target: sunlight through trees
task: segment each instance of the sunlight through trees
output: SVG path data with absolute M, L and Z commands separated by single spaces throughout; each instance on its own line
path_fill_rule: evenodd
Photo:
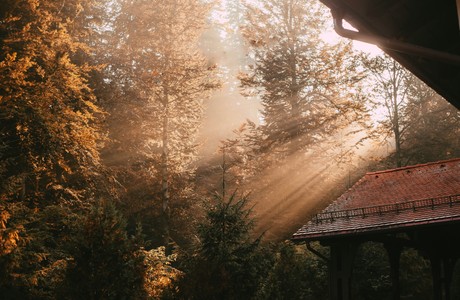
M 166 0 L 3 0 L 0 11 L 0 299 L 326 299 L 327 276 L 326 263 L 305 248 L 285 241 L 297 226 L 352 185 L 366 171 L 460 156 L 460 114 L 457 110 L 388 57 L 362 54 L 348 41 L 324 41 L 328 18 L 323 7 L 315 1 L 277 0 L 258 1 Z M 385 257 L 369 264 L 368 253 L 381 251 L 372 245 L 361 248 L 358 264 L 368 265 L 357 273 L 360 285 L 373 297 L 387 288 Z M 420 283 L 404 276 L 408 294 L 423 295 L 427 263 L 419 254 L 408 252 L 403 254 L 406 271 L 420 272 Z M 325 257 L 329 253 L 319 245 L 315 245 Z M 368 275 L 377 272 L 384 275 L 379 279 Z

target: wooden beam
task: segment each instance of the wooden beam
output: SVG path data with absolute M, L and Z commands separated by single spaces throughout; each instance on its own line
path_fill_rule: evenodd
M 459 23 L 459 30 L 460 28 L 460 0 L 456 0 L 457 12 L 458 19 Z

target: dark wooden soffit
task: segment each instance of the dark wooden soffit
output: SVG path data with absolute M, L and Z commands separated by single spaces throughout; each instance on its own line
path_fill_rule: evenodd
M 457 11 L 456 0 L 319 0 L 335 12 L 339 12 L 343 18 L 360 32 L 439 51 L 460 56 L 460 32 Z M 411 54 L 405 54 L 391 50 L 382 49 L 388 54 L 431 87 L 453 105 L 460 109 L 460 65 L 438 61 Z

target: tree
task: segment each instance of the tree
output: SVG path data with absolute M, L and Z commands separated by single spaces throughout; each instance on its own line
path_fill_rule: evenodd
M 399 167 L 409 164 L 421 163 L 455 157 L 459 153 L 454 149 L 458 149 L 459 116 L 458 111 L 412 74 L 387 55 L 379 57 L 365 58 L 365 64 L 373 81 L 372 95 L 377 110 L 379 106 L 384 108 L 384 115 L 380 120 L 379 136 L 392 135 L 394 144 L 394 166 Z
M 79 225 L 76 229 L 69 243 L 70 249 L 68 250 L 72 258 L 67 269 L 65 281 L 60 291 L 60 297 L 71 299 L 141 299 L 146 296 L 143 284 L 144 271 L 143 262 L 144 257 L 138 252 L 139 246 L 134 238 L 129 238 L 126 229 L 126 222 L 121 214 L 117 210 L 113 203 L 101 201 L 92 208 L 89 214 L 79 220 Z
M 255 208 L 266 222 L 259 222 L 260 231 L 265 231 L 268 226 L 275 230 L 281 226 L 270 226 L 274 216 L 282 211 L 291 224 L 301 218 L 298 213 L 300 203 L 317 203 L 324 195 L 316 197 L 325 186 L 317 182 L 332 182 L 334 177 L 331 157 L 337 157 L 338 147 L 344 146 L 343 140 L 336 138 L 341 135 L 355 138 L 364 127 L 367 116 L 364 98 L 360 92 L 360 82 L 364 75 L 359 67 L 359 62 L 349 43 L 328 44 L 320 38 L 325 26 L 325 13 L 320 4 L 312 1 L 270 0 L 266 1 L 245 1 L 246 18 L 242 23 L 242 32 L 248 47 L 248 64 L 239 75 L 243 95 L 259 99 L 262 107 L 258 122 L 250 121 L 245 124 L 234 138 L 227 140 L 224 145 L 226 153 L 242 163 L 231 166 L 230 172 L 234 174 L 240 185 L 253 192 L 255 202 L 261 204 Z M 312 201 L 300 201 L 305 192 L 313 197 Z M 355 143 L 348 143 L 345 153 L 349 154 Z M 275 184 L 283 188 L 273 188 Z
M 389 56 L 385 55 L 375 57 L 366 62 L 367 68 L 370 70 L 373 81 L 374 79 L 373 91 L 374 101 L 380 101 L 383 105 L 385 109 L 385 118 L 381 123 L 387 130 L 391 130 L 394 139 L 395 155 L 395 163 L 396 167 L 402 167 L 402 157 L 401 150 L 403 142 L 403 137 L 407 122 L 404 112 L 406 108 L 409 82 L 415 78 L 405 69 Z
M 89 187 L 97 176 L 99 164 L 98 145 L 100 134 L 96 117 L 102 111 L 95 105 L 96 100 L 87 82 L 91 66 L 74 61 L 74 55 L 88 53 L 88 48 L 68 33 L 73 30 L 75 19 L 84 7 L 90 5 L 90 1 L 70 0 L 62 10 L 58 3 L 41 3 L 31 0 L 11 5 L 11 10 L 3 12 L 4 20 L 0 25 L 6 37 L 2 41 L 2 53 L 0 65 L 0 74 L 3 84 L 0 92 L 2 126 L 0 144 L 5 145 L 1 159 L 10 161 L 4 174 L 6 183 L 18 183 L 16 191 L 2 191 L 3 195 L 22 201 L 26 200 L 33 205 L 45 205 L 44 200 L 64 198 L 73 199 L 74 203 L 81 201 L 79 194 L 85 191 L 93 191 Z
M 188 299 L 249 299 L 255 295 L 263 278 L 266 274 L 271 259 L 260 245 L 260 238 L 252 240 L 250 236 L 252 225 L 246 197 L 238 198 L 234 192 L 227 200 L 216 196 L 216 202 L 206 210 L 206 220 L 198 225 L 198 241 L 195 252 L 190 256 L 183 258 L 185 262 L 184 270 L 185 276 L 179 284 L 179 290 L 182 296 Z
M 358 249 L 354 263 L 353 275 L 352 294 L 355 299 L 388 299 L 391 295 L 391 284 L 389 260 L 385 249 L 382 244 L 372 242 L 368 242 L 360 245 Z
M 455 158 L 460 156 L 460 114 L 458 110 L 422 82 L 419 80 L 413 80 L 409 86 L 407 109 L 406 113 L 410 122 L 407 127 L 402 152 L 407 164 L 421 163 L 445 159 Z
M 103 193 L 106 179 L 99 160 L 99 143 L 102 139 L 99 121 L 103 114 L 88 82 L 90 75 L 96 68 L 86 63 L 84 58 L 90 55 L 90 49 L 81 41 L 90 32 L 89 28 L 93 22 L 89 16 L 93 3 L 89 0 L 71 0 L 63 2 L 47 2 L 32 0 L 18 1 L 4 1 L 0 9 L 0 76 L 2 83 L 0 90 L 0 117 L 2 125 L 0 129 L 0 211 L 2 215 L 2 224 L 6 237 L 2 235 L 1 256 L 2 269 L 6 270 L 0 282 L 2 296 L 9 297 L 35 298 L 48 297 L 52 294 L 61 268 L 65 263 L 66 256 L 61 247 L 67 233 L 66 215 L 73 216 L 76 211 L 84 209 L 96 194 Z M 64 232 L 56 231 L 55 227 L 61 228 Z
M 272 268 L 257 295 L 256 299 L 325 299 L 328 292 L 328 286 L 327 281 L 328 273 L 326 261 L 316 256 L 301 246 L 297 246 L 287 242 L 281 242 L 275 246 L 274 253 L 275 257 L 275 261 Z
M 149 250 L 141 250 L 144 257 L 144 263 L 146 267 L 144 282 L 144 287 L 146 290 L 148 296 L 153 299 L 168 299 L 167 297 L 176 292 L 175 284 L 179 277 L 183 275 L 181 271 L 171 266 L 177 259 L 177 252 L 170 255 L 165 255 L 166 248 L 163 246 Z
M 357 299 L 387 299 L 391 296 L 392 288 L 390 272 L 390 265 L 388 253 L 383 244 L 372 242 L 368 242 L 360 245 L 357 252 L 354 260 L 353 281 L 353 297 Z M 400 258 L 400 272 L 401 298 L 410 299 L 431 299 L 432 281 L 429 260 L 423 257 L 415 250 L 411 248 L 402 248 Z
M 192 181 L 197 148 L 196 137 L 201 121 L 203 100 L 209 98 L 209 92 L 218 86 L 212 75 L 214 66 L 208 64 L 199 51 L 198 39 L 204 27 L 209 5 L 196 0 L 152 1 L 120 1 L 120 12 L 115 22 L 114 39 L 118 40 L 114 54 L 117 61 L 108 70 L 109 80 L 121 85 L 115 103 L 108 109 L 112 114 L 111 121 L 111 135 L 114 141 L 106 157 L 125 157 L 129 169 L 147 170 L 145 177 L 156 185 L 151 189 L 161 212 L 164 243 L 169 243 L 170 235 L 171 199 L 185 200 L 193 197 Z
M 351 44 L 327 45 L 320 37 L 321 31 L 325 28 L 322 8 L 317 4 L 291 0 L 269 0 L 247 6 L 247 23 L 244 27 L 244 35 L 251 47 L 250 57 L 254 60 L 247 71 L 240 75 L 242 85 L 246 91 L 259 94 L 262 102 L 262 124 L 260 128 L 264 134 L 263 148 L 279 147 L 278 151 L 285 151 L 290 148 L 303 149 L 310 147 L 320 140 L 326 134 L 331 135 L 339 129 L 347 126 L 352 119 L 357 121 L 356 114 L 364 110 L 363 103 L 358 102 L 350 91 L 357 92 L 351 85 L 361 79 L 356 62 L 351 56 Z
M 433 290 L 432 283 L 432 278 L 431 265 L 428 258 L 423 256 L 416 249 L 407 248 L 402 251 L 400 259 L 401 264 L 400 268 L 401 296 L 407 299 L 431 299 Z

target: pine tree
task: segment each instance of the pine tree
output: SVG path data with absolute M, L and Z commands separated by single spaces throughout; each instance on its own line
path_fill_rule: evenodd
M 142 255 L 137 250 L 136 240 L 129 238 L 126 229 L 126 222 L 120 212 L 118 212 L 113 203 L 101 201 L 93 207 L 89 213 L 84 218 L 80 218 L 79 226 L 77 226 L 69 244 L 69 252 L 73 258 L 69 263 L 65 280 L 60 289 L 60 298 L 73 299 L 142 299 L 146 297 L 143 285 L 143 278 L 144 272 Z
M 248 67 L 247 71 L 240 75 L 242 86 L 248 91 L 260 95 L 263 107 L 261 129 L 265 136 L 263 148 L 276 148 L 280 151 L 287 151 L 294 144 L 296 149 L 311 147 L 323 137 L 349 125 L 352 120 L 357 120 L 356 113 L 364 111 L 363 103 L 356 101 L 356 97 L 350 93 L 352 84 L 357 82 L 361 77 L 351 51 L 351 44 L 340 43 L 330 46 L 320 39 L 320 34 L 325 28 L 322 8 L 316 3 L 291 0 L 270 0 L 248 5 L 247 23 L 244 27 L 244 35 L 251 47 L 250 56 L 254 63 Z
M 218 86 L 212 76 L 214 67 L 208 64 L 199 51 L 198 40 L 205 24 L 205 18 L 209 7 L 198 0 L 150 1 L 121 1 L 120 12 L 115 23 L 115 36 L 119 40 L 115 52 L 116 59 L 109 72 L 109 79 L 121 85 L 116 101 L 108 110 L 112 113 L 111 121 L 111 134 L 114 142 L 108 150 L 107 160 L 113 157 L 126 157 L 128 168 L 146 170 L 145 176 L 152 186 L 149 202 L 156 202 L 156 207 L 160 207 L 164 231 L 163 236 L 165 243 L 169 243 L 170 233 L 171 200 L 191 198 L 193 194 L 191 186 L 197 147 L 196 137 L 201 121 L 203 111 L 202 102 L 209 97 L 209 92 Z M 118 120 L 122 120 L 119 124 L 115 124 Z
M 205 221 L 199 224 L 198 231 L 198 241 L 195 252 L 191 256 L 183 258 L 185 264 L 184 268 L 185 276 L 179 284 L 180 297 L 191 299 L 251 299 L 256 293 L 268 269 L 271 259 L 268 253 L 264 253 L 264 249 L 260 244 L 260 239 L 251 239 L 251 232 L 253 225 L 253 221 L 250 215 L 251 210 L 247 208 L 247 197 L 238 198 L 235 192 L 226 200 L 216 196 L 216 202 L 207 209 Z

